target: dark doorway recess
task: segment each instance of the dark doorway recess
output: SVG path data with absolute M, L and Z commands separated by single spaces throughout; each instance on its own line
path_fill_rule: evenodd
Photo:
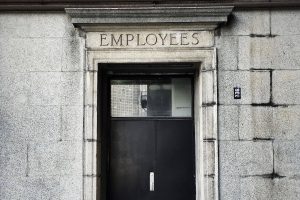
M 196 195 L 195 186 L 195 143 L 193 109 L 193 83 L 196 72 L 195 65 L 188 63 L 175 63 L 161 64 L 99 64 L 98 91 L 98 106 L 98 128 L 101 140 L 98 151 L 98 171 L 99 177 L 97 199 L 106 200 L 195 200 Z

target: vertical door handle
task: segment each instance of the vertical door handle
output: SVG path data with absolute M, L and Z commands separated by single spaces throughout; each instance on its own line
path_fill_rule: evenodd
M 149 186 L 150 188 L 149 187 L 150 191 L 154 191 L 154 172 L 150 172 L 149 176 L 150 184 Z

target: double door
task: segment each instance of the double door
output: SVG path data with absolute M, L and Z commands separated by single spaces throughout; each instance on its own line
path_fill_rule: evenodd
M 109 139 L 107 189 L 107 199 L 112 200 L 195 200 L 195 156 L 194 121 L 192 115 L 192 77 L 177 77 L 159 78 L 153 77 L 149 80 L 142 79 L 138 80 L 121 79 L 123 80 L 114 79 L 110 80 L 110 102 Z
M 188 119 L 165 119 L 145 120 L 123 119 L 113 119 L 111 122 L 111 144 L 110 167 L 110 199 L 113 200 L 177 200 L 195 200 L 194 156 L 193 120 Z

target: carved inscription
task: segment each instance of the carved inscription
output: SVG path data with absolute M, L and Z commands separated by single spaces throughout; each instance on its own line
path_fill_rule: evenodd
M 154 46 L 156 45 L 165 46 L 165 45 L 170 46 L 177 45 L 175 46 L 182 45 L 195 45 L 199 44 L 199 33 L 195 32 L 196 33 L 189 33 L 185 32 L 183 33 L 160 33 L 154 34 L 156 33 L 150 33 L 146 35 L 141 36 L 139 33 L 135 34 L 128 33 L 124 34 L 114 34 L 100 33 L 100 46 L 131 46 L 129 45 L 138 46 Z
M 173 31 L 151 32 L 135 32 L 131 33 L 125 32 L 93 32 L 88 35 L 90 43 L 87 45 L 96 48 L 128 48 L 130 47 L 136 48 L 167 47 L 193 47 L 202 46 L 206 47 L 211 45 L 211 33 L 204 31 Z

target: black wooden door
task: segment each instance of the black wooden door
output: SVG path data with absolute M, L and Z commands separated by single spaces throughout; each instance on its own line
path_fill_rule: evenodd
M 169 118 L 155 118 L 151 119 L 147 118 L 112 118 L 110 135 L 109 178 L 108 182 L 109 186 L 109 200 L 195 200 L 195 190 L 194 143 L 193 118 Z M 154 175 L 153 186 L 150 188 L 150 175 L 151 171 Z

